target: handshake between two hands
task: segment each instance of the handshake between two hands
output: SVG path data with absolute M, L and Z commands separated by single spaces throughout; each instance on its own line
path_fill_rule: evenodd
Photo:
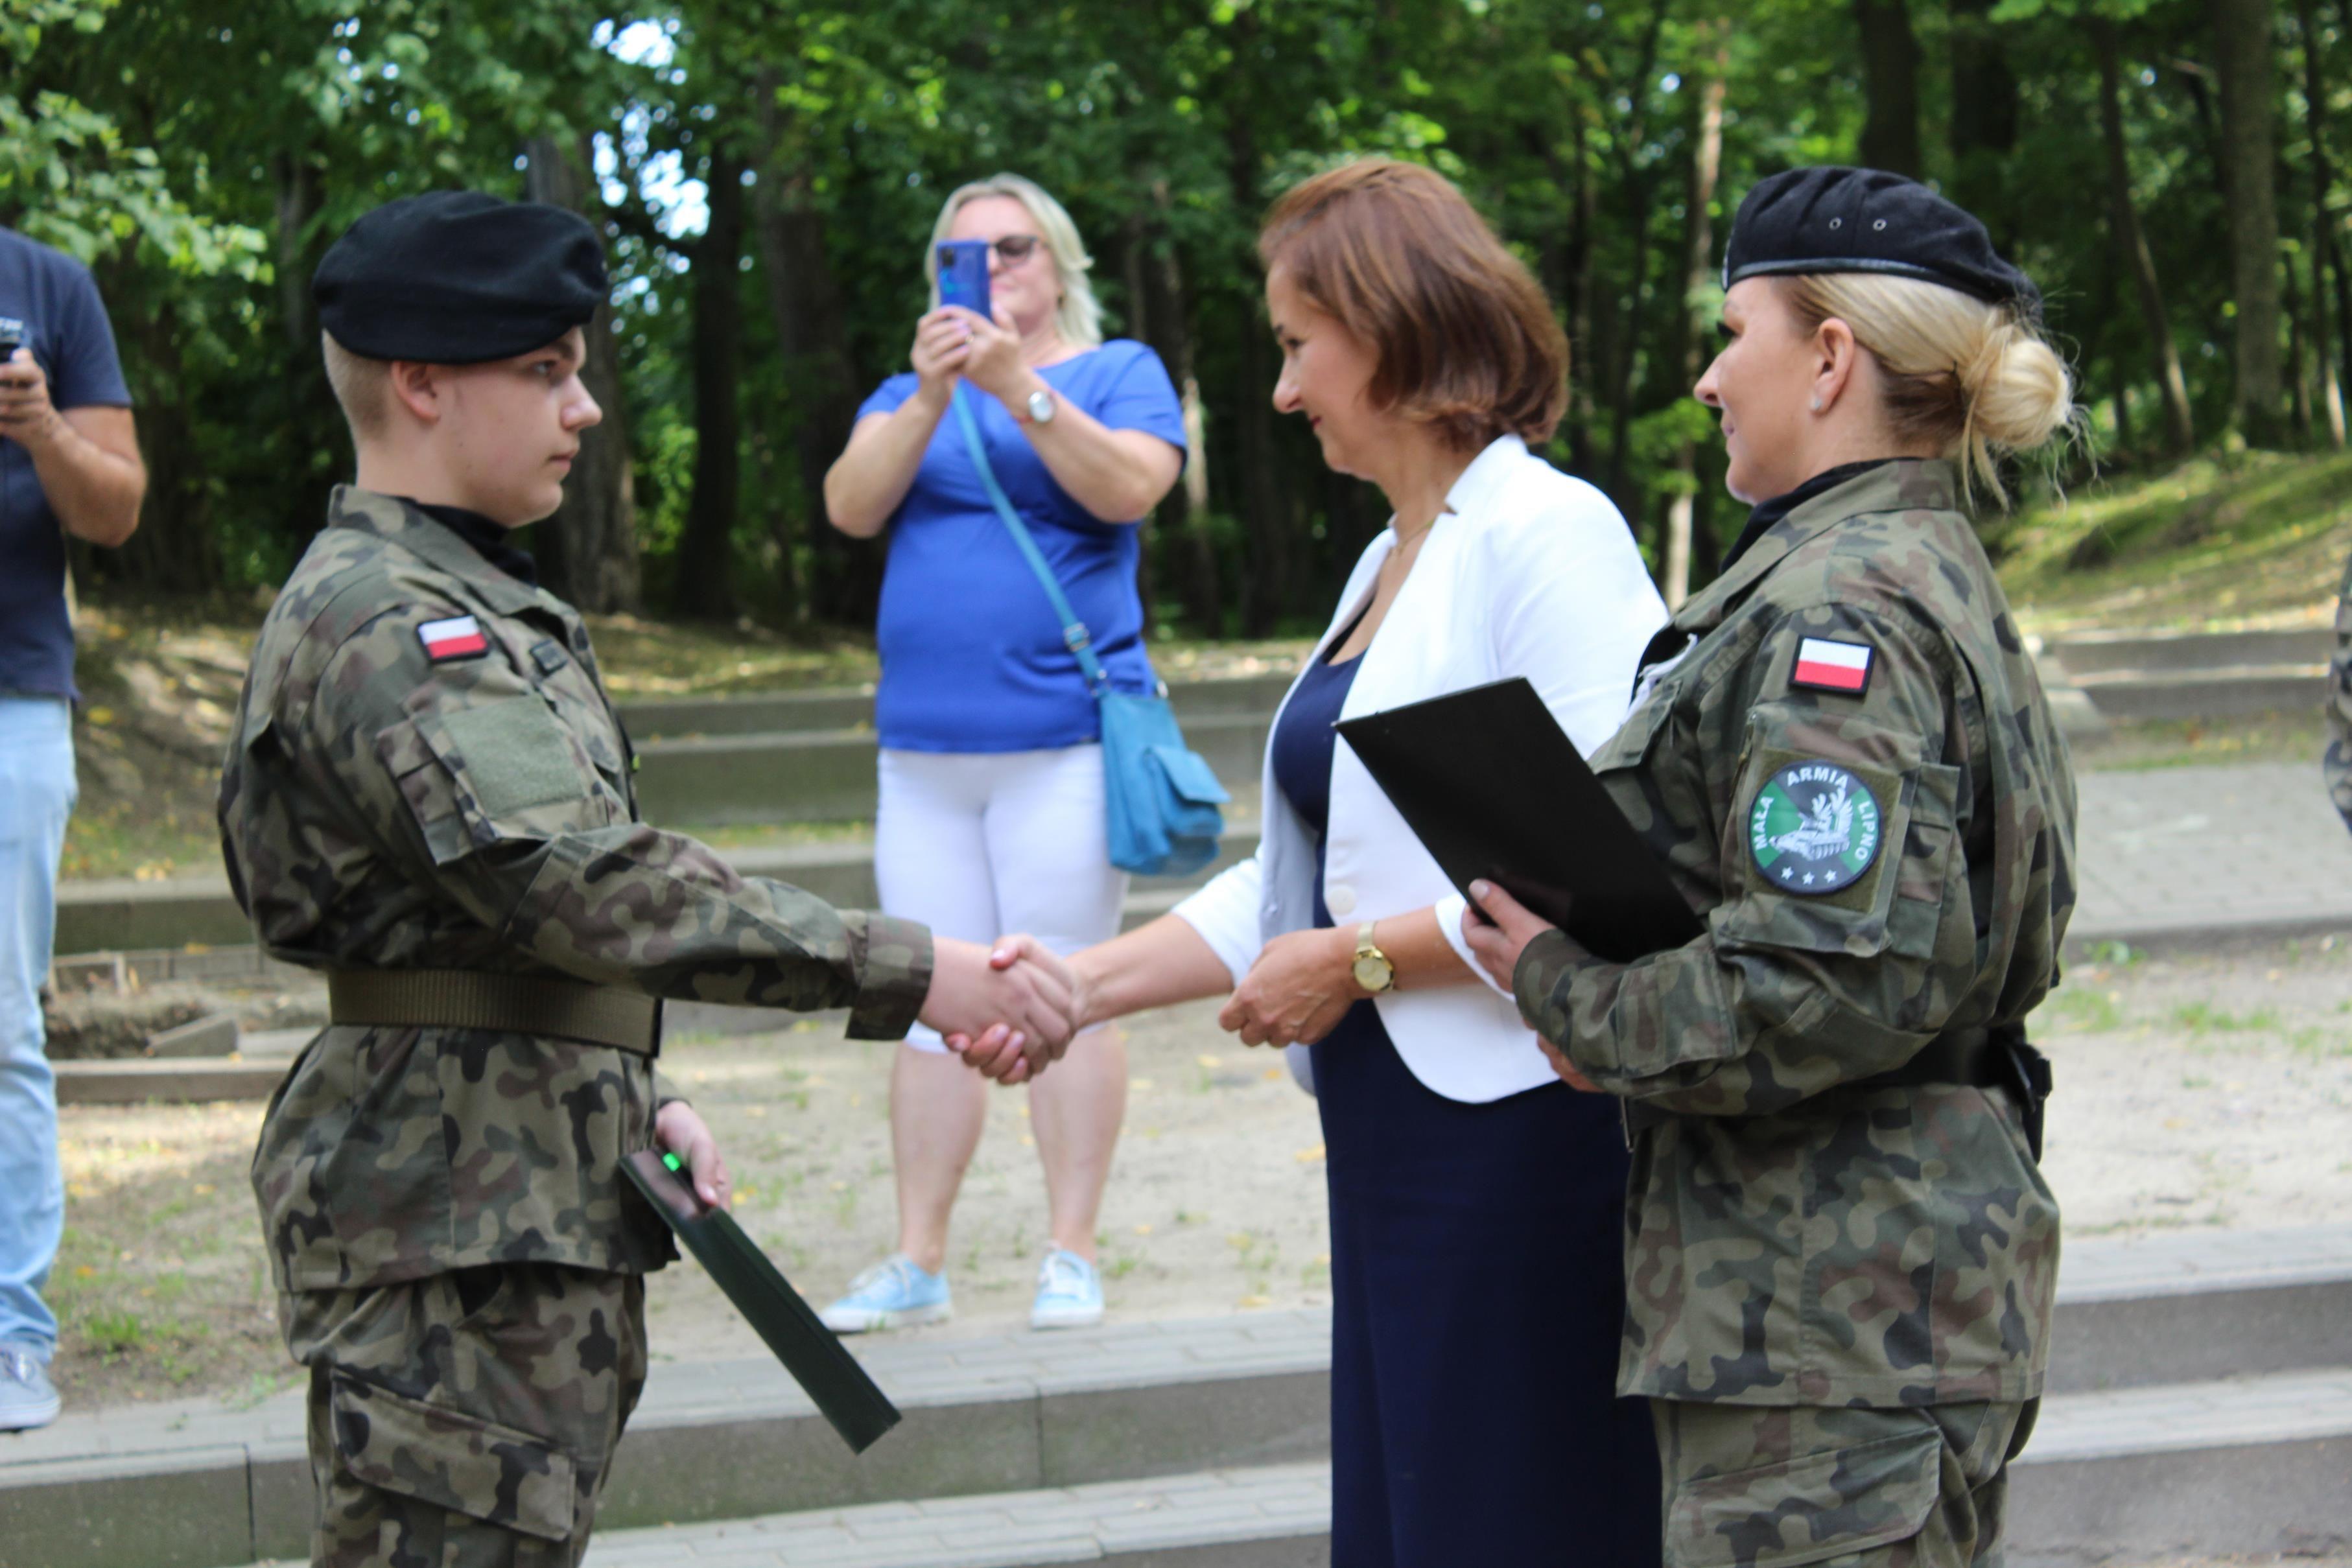
M 1086 993 L 1065 962 L 1028 936 L 1001 938 L 992 947 L 945 939 L 935 941 L 933 979 L 920 1015 L 976 1070 L 998 1082 L 1024 1083 L 1061 1056 L 1085 1020 Z M 707 1124 L 688 1102 L 673 1101 L 661 1106 L 655 1120 L 657 1146 L 682 1156 L 688 1179 L 705 1205 L 730 1207 L 733 1191 L 730 1173 Z
M 1000 1083 L 1017 1084 L 1029 1081 L 1063 1055 L 1076 1033 L 1088 1023 L 1087 989 L 1068 964 L 1029 936 L 1004 936 L 990 946 L 942 938 L 935 941 L 933 979 L 920 1015 L 973 1070 Z

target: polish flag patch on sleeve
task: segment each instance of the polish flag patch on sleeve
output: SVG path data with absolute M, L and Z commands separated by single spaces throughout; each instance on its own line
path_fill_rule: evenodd
M 1809 636 L 1801 639 L 1790 681 L 1796 686 L 1850 695 L 1865 693 L 1873 667 L 1875 652 L 1870 645 Z
M 488 643 L 474 615 L 465 615 L 423 623 L 417 628 L 417 635 L 429 660 L 434 664 L 479 657 L 488 653 Z

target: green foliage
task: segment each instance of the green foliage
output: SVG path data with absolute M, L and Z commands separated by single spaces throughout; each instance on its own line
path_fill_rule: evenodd
M 526 194 L 532 150 L 599 160 L 587 206 L 607 232 L 638 528 L 656 600 L 689 516 L 700 435 L 692 277 L 734 267 L 740 500 L 727 539 L 742 602 L 782 624 L 824 613 L 854 625 L 870 606 L 873 549 L 835 541 L 813 497 L 825 453 L 803 444 L 903 362 L 922 296 L 919 247 L 948 190 L 1003 167 L 1039 179 L 1076 217 L 1114 331 L 1142 337 L 1201 386 L 1212 496 L 1200 519 L 1171 505 L 1147 537 L 1154 607 L 1193 630 L 1264 632 L 1315 618 L 1386 509 L 1368 486 L 1325 473 L 1311 438 L 1265 407 L 1276 360 L 1265 340 L 1255 225 L 1285 184 L 1338 160 L 1377 152 L 1425 162 L 1456 180 L 1538 275 L 1573 335 L 1575 402 L 1549 455 L 1609 488 L 1647 545 L 1674 491 L 1696 486 L 1701 528 L 1727 541 L 1746 510 L 1724 497 L 1711 416 L 1689 399 L 1681 344 L 1708 299 L 1686 300 L 1688 202 L 1702 78 L 1726 52 L 1722 174 L 1708 206 L 1717 256 L 1740 194 L 1760 175 L 1801 162 L 1853 161 L 1869 96 L 1851 7 L 1827 0 L 1678 5 L 1667 0 L 1138 0 L 1117 5 L 1054 0 L 1015 11 L 987 0 L 694 0 L 620 15 L 558 0 L 0 0 L 0 219 L 94 265 L 122 340 L 155 481 L 145 537 L 125 557 L 85 558 L 83 570 L 185 586 L 265 584 L 287 570 L 350 459 L 320 371 L 305 282 L 327 244 L 363 210 L 436 185 Z M 2205 7 L 2190 0 L 1910 0 L 1924 173 L 1961 193 L 2044 287 L 2112 466 L 2153 457 L 2159 429 L 2148 329 L 2103 216 L 2105 172 L 2086 17 L 2113 23 L 2124 55 L 2127 168 L 2200 431 L 2219 431 L 2231 411 L 2230 291 Z M 2303 102 L 2304 51 L 2341 81 L 2341 8 L 2280 26 L 2282 263 L 2307 274 L 2316 220 L 2343 240 L 2343 200 L 2315 221 L 2310 172 L 2352 101 Z M 717 256 L 674 203 L 723 155 L 745 170 L 745 237 L 737 255 Z M 2307 384 L 2343 333 L 2300 327 Z M 1966 90 L 1958 61 L 1987 47 L 2007 75 Z M 813 254 L 772 243 L 796 222 L 818 233 Z
M 67 92 L 0 90 L 0 211 L 26 234 L 89 264 L 140 246 L 173 272 L 194 278 L 229 272 L 248 283 L 260 277 L 261 235 L 247 226 L 200 218 L 175 190 L 155 150 L 129 142 L 113 119 Z M 0 14 L 0 58 L 15 83 L 38 54 L 45 36 L 61 28 L 70 37 L 98 35 L 119 0 L 13 0 Z

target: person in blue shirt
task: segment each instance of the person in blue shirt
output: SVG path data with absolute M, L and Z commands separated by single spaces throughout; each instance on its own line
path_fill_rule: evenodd
M 57 1321 L 40 1296 L 62 1235 L 63 1200 L 53 1075 L 47 1059 L 39 991 L 51 959 L 57 874 L 76 788 L 71 727 L 75 644 L 67 598 L 66 534 L 105 546 L 119 546 L 134 532 L 145 483 L 127 390 L 102 303 L 88 268 L 55 250 L 0 227 L 0 342 L 19 345 L 0 357 L 0 1432 L 39 1427 L 55 1418 L 60 1403 L 46 1370 L 56 1346 Z
M 1109 864 L 1097 707 L 1043 589 L 992 504 L 950 402 L 961 395 L 977 419 L 991 468 L 1038 544 L 1117 688 L 1143 693 L 1157 684 L 1142 642 L 1139 524 L 1177 482 L 1186 453 L 1182 406 L 1161 361 L 1140 342 L 1102 339 L 1087 254 L 1066 210 L 1032 181 L 1004 173 L 959 188 L 946 201 L 924 256 L 933 308 L 916 323 L 909 371 L 888 378 L 864 404 L 847 446 L 824 481 L 830 521 L 853 538 L 889 535 L 877 636 L 883 664 L 875 715 L 880 747 L 876 868 L 882 908 L 948 936 L 982 941 L 1020 929 L 1066 955 L 1117 934 L 1127 879 Z M 899 1225 L 898 1251 L 864 1273 L 822 1315 L 837 1333 L 865 1332 L 949 1317 L 952 1300 L 943 1270 L 950 1209 L 983 1126 L 986 1088 L 919 1025 L 894 1060 L 891 1108 Z M 1104 1311 L 1095 1253 L 1096 1220 L 1126 1104 L 1124 1039 L 1108 1026 L 1086 1034 L 1030 1089 L 1033 1126 L 1047 1184 L 1051 1239 L 1031 1317 L 1039 1328 L 1093 1323 Z M 989 243 L 992 319 L 939 303 L 936 244 L 948 238 Z

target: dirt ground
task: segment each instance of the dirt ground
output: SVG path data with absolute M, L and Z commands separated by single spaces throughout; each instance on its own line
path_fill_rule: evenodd
M 2050 1109 L 2048 1173 L 2074 1238 L 2197 1227 L 2273 1227 L 2339 1220 L 2352 1212 L 2352 941 L 2082 967 L 2041 1017 L 2060 1085 Z M 288 1383 L 246 1172 L 259 1105 L 68 1107 L 62 1113 L 69 1224 L 49 1296 L 65 1325 L 57 1371 L 69 1400 L 100 1403 L 212 1393 L 253 1399 Z M 1319 1304 L 1329 1298 L 1321 1142 L 1315 1109 L 1268 1054 L 1242 1048 L 1214 1028 L 1213 1004 L 1143 1018 L 1129 1025 L 1134 1089 L 1099 1233 L 1110 1312 L 1123 1321 Z M 720 1134 L 742 1187 L 738 1216 L 805 1294 L 820 1304 L 892 1245 L 895 1228 L 887 1124 L 887 1051 L 842 1041 L 835 1025 L 809 1022 L 771 1036 L 681 1040 L 666 1059 Z M 1043 1187 L 1020 1091 L 992 1093 L 989 1126 L 960 1206 L 950 1260 L 959 1317 L 925 1333 L 961 1336 L 1013 1332 L 1024 1322 L 1045 1235 Z M 657 1276 L 651 1295 L 656 1354 L 681 1358 L 758 1354 L 757 1343 L 690 1264 Z

